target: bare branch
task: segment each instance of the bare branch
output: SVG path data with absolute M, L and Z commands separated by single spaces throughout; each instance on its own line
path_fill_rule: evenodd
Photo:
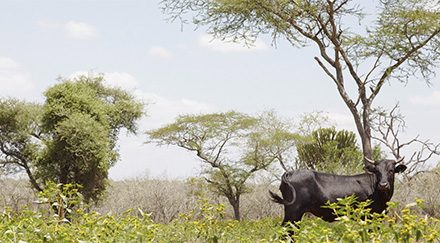
M 406 177 L 410 179 L 426 170 L 426 163 L 435 155 L 440 155 L 440 143 L 436 144 L 432 143 L 428 140 L 420 140 L 418 136 L 405 142 L 401 142 L 398 135 L 405 129 L 405 121 L 399 110 L 399 105 L 397 104 L 390 112 L 386 112 L 383 110 L 378 109 L 375 114 L 376 116 L 376 123 L 372 126 L 377 135 L 372 136 L 372 138 L 386 146 L 396 159 L 400 158 L 403 150 L 407 148 L 412 149 L 417 149 L 405 162 L 408 168 L 405 172 Z

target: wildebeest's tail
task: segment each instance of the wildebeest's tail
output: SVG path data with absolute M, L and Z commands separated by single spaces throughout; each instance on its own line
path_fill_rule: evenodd
M 277 203 L 286 205 L 287 203 L 287 201 L 275 193 L 269 190 L 269 192 L 272 198 L 272 202 L 273 201 Z
M 288 201 L 281 197 L 275 193 L 269 190 L 269 192 L 272 198 L 272 202 L 273 201 L 277 203 L 285 205 L 290 205 L 294 203 L 296 199 L 296 192 L 295 188 L 291 185 L 287 179 L 287 173 L 284 173 L 281 179 L 281 183 L 280 190 L 282 190 L 282 188 L 285 188 L 289 190 L 292 196 L 292 197 L 291 201 Z M 283 186 L 286 185 L 287 185 L 287 187 Z

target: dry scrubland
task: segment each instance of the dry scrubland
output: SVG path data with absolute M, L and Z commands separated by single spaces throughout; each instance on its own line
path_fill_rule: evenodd
M 199 210 L 197 201 L 201 198 L 208 198 L 211 204 L 225 204 L 225 219 L 233 218 L 233 212 L 225 198 L 210 193 L 207 189 L 207 184 L 198 179 L 191 179 L 186 181 L 176 180 L 150 179 L 141 178 L 121 181 L 111 181 L 104 200 L 97 205 L 91 205 L 90 210 L 95 211 L 101 214 L 123 214 L 132 209 L 135 215 L 137 209 L 150 213 L 152 221 L 160 223 L 168 223 L 178 218 L 180 214 Z M 282 210 L 281 206 L 270 201 L 268 194 L 269 187 L 273 190 L 277 190 L 275 186 L 272 186 L 268 183 L 263 185 L 252 186 L 252 192 L 243 195 L 241 206 L 243 219 L 248 220 L 256 220 L 269 217 L 280 217 Z M 32 209 L 37 209 L 45 206 L 36 203 L 37 198 L 28 185 L 26 180 L 16 180 L 4 179 L 0 182 L 4 185 L 0 189 L 0 208 L 10 208 L 13 212 L 17 212 L 25 208 Z
M 98 205 L 80 209 L 72 213 L 69 224 L 50 214 L 47 205 L 38 204 L 36 198 L 24 180 L 3 179 L 0 191 L 0 203 L 3 210 L 0 217 L 0 234 L 4 241 L 17 242 L 21 240 L 27 242 L 63 242 L 67 241 L 78 242 L 112 242 L 131 241 L 146 242 L 150 241 L 161 242 L 253 242 L 257 241 L 270 242 L 289 241 L 287 230 L 279 226 L 282 207 L 270 202 L 267 191 L 270 188 L 276 190 L 276 186 L 265 183 L 252 186 L 252 192 L 245 195 L 242 201 L 243 222 L 232 221 L 233 213 L 225 200 L 209 192 L 203 181 L 195 179 L 185 181 L 150 179 L 137 179 L 110 182 L 105 200 Z M 295 236 L 298 241 L 359 242 L 365 241 L 428 242 L 437 242 L 440 237 L 440 189 L 438 185 L 439 173 L 426 173 L 404 183 L 400 180 L 397 184 L 390 212 L 386 215 L 377 215 L 371 219 L 365 220 L 361 215 L 368 214 L 368 210 L 332 205 L 341 216 L 339 222 L 330 224 L 311 216 L 305 218 Z M 350 205 L 351 200 L 340 202 L 344 205 Z M 420 203 L 419 198 L 425 202 Z
M 121 214 L 127 211 L 140 209 L 151 214 L 151 219 L 155 222 L 168 223 L 177 218 L 181 214 L 197 210 L 197 201 L 201 198 L 209 198 L 210 203 L 217 204 L 225 204 L 225 218 L 233 219 L 233 212 L 225 198 L 216 195 L 209 192 L 205 183 L 200 179 L 180 180 L 171 180 L 140 178 L 120 181 L 111 181 L 104 200 L 97 205 L 92 205 L 90 210 L 103 214 Z M 401 206 L 412 203 L 417 199 L 423 200 L 425 206 L 419 212 L 424 215 L 440 218 L 440 189 L 438 185 L 440 178 L 440 172 L 431 172 L 421 174 L 409 181 L 403 180 L 397 180 L 392 201 L 398 202 Z M 252 192 L 244 194 L 241 203 L 242 216 L 244 220 L 257 220 L 269 217 L 281 217 L 283 212 L 282 206 L 272 202 L 268 194 L 269 189 L 277 191 L 278 182 L 272 183 L 268 182 L 251 186 Z M 1 179 L 0 198 L 0 208 L 9 208 L 16 213 L 24 208 L 36 209 L 40 206 L 36 203 L 37 199 L 25 180 Z

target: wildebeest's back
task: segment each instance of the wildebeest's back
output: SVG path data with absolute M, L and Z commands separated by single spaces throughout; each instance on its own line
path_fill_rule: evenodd
M 343 176 L 323 173 L 315 172 L 315 178 L 318 185 L 319 190 L 323 197 L 324 203 L 328 201 L 334 202 L 338 198 L 342 198 L 348 196 L 355 195 L 359 201 L 364 201 L 371 197 L 373 193 L 374 189 L 373 183 L 368 174 L 364 174 L 351 176 Z
M 368 175 L 343 176 L 330 174 L 307 170 L 297 170 L 286 173 L 286 180 L 296 189 L 296 200 L 307 201 L 310 207 L 314 207 L 324 205 L 327 201 L 334 202 L 337 198 L 341 198 L 352 195 L 356 195 L 358 200 L 363 201 L 371 197 L 373 192 Z

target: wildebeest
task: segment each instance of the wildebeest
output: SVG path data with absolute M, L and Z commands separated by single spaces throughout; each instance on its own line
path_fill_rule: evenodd
M 365 170 L 368 172 L 362 174 L 347 176 L 316 172 L 311 170 L 300 170 L 290 171 L 283 174 L 280 189 L 282 197 L 270 191 L 269 192 L 274 202 L 284 205 L 284 213 L 283 226 L 287 222 L 295 223 L 300 220 L 305 212 L 309 212 L 329 222 L 335 221 L 336 216 L 332 213 L 332 209 L 322 208 L 327 202 L 335 202 L 337 198 L 343 198 L 347 196 L 355 195 L 359 201 L 373 200 L 369 206 L 372 212 L 380 213 L 385 210 L 393 194 L 394 188 L 394 179 L 395 173 L 403 172 L 407 167 L 401 163 L 404 159 L 394 160 L 387 160 L 373 161 L 366 158 Z

